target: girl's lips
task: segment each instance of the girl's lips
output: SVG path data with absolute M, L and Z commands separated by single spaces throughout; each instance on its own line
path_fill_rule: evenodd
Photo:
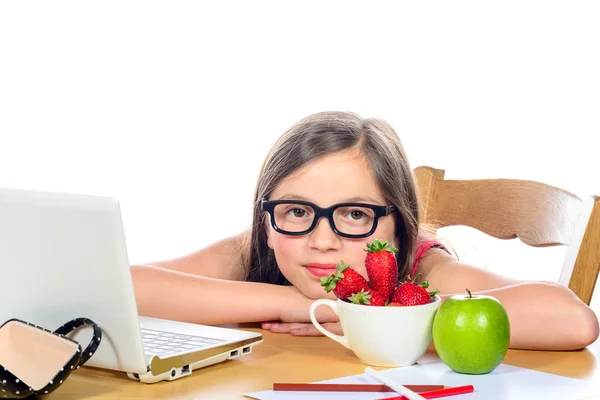
M 335 264 L 307 264 L 309 265 L 305 265 L 305 266 L 310 273 L 318 277 L 328 276 L 332 274 L 335 270 L 336 266 Z

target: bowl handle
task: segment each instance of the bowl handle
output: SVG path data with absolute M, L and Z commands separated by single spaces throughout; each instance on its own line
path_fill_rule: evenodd
M 310 311 L 310 317 L 313 324 L 318 330 L 326 336 L 332 339 L 345 346 L 346 348 L 351 349 L 348 342 L 347 337 L 335 334 L 325 329 L 317 320 L 315 314 L 316 308 L 322 305 L 325 306 L 330 307 L 334 312 L 341 319 L 340 315 L 338 311 L 338 302 L 333 300 L 327 299 L 320 299 L 315 301 L 311 304 Z

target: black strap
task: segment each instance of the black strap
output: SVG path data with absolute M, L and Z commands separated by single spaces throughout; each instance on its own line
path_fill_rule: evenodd
M 58 334 L 65 335 L 82 326 L 87 325 L 93 327 L 93 336 L 90 342 L 83 352 L 82 356 L 78 364 L 78 368 L 79 367 L 86 363 L 89 359 L 97 350 L 100 343 L 102 339 L 102 330 L 96 323 L 91 320 L 87 318 L 77 318 L 70 321 L 59 328 L 54 332 Z

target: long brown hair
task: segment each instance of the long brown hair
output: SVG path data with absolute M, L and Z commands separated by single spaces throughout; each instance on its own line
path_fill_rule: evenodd
M 395 233 L 397 237 L 397 260 L 400 277 L 405 277 L 410 271 L 419 231 L 419 208 L 413 175 L 402 144 L 398 136 L 387 122 L 376 119 L 362 119 L 354 113 L 336 112 L 324 112 L 311 115 L 299 121 L 284 133 L 275 143 L 266 157 L 259 176 L 254 195 L 253 222 L 248 252 L 244 261 L 246 268 L 246 281 L 285 285 L 289 284 L 278 268 L 273 250 L 268 247 L 264 213 L 261 208 L 261 200 L 269 197 L 272 192 L 283 179 L 310 162 L 326 155 L 356 148 L 365 156 L 387 201 L 397 207 Z

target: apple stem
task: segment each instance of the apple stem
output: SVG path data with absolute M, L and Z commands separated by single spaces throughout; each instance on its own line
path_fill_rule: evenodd
M 472 295 L 469 289 L 467 288 L 466 290 L 469 296 L 469 298 L 472 298 Z

